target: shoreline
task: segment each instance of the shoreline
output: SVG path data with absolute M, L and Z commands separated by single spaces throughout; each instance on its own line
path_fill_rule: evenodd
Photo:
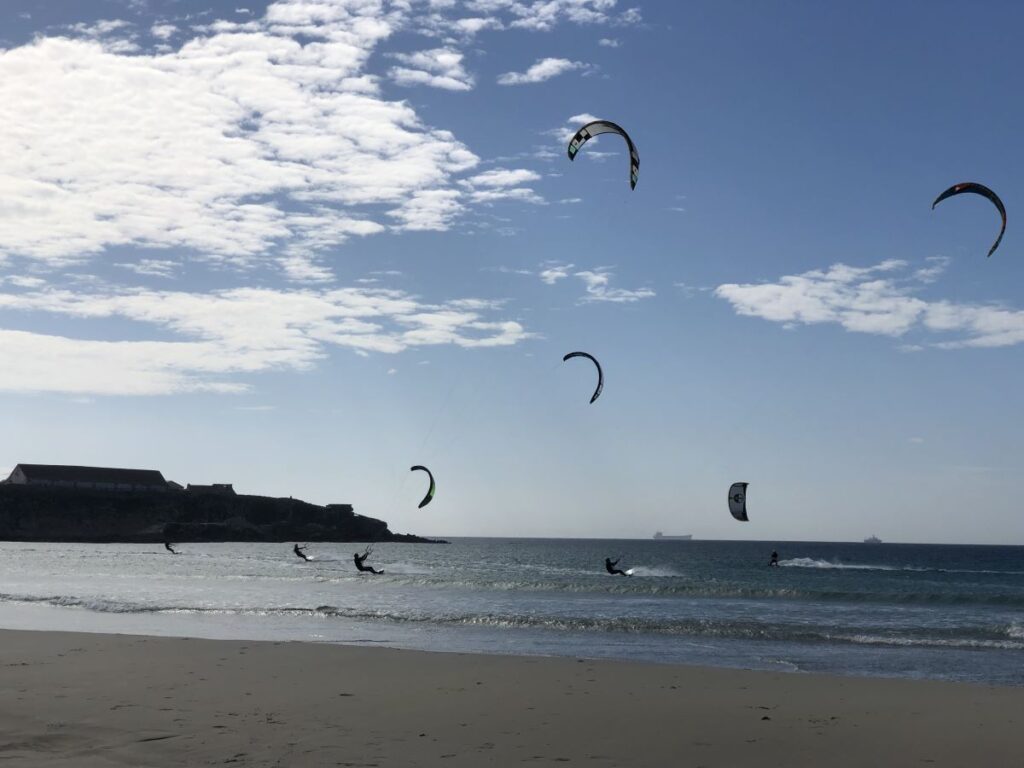
M 211 640 L 48 631 L 0 630 L 0 659 L 5 685 L 0 688 L 0 758 L 35 767 L 71 760 L 75 766 L 231 764 L 241 766 L 304 765 L 458 766 L 585 763 L 600 766 L 843 766 L 848 765 L 1019 766 L 1024 755 L 1018 732 L 1024 721 L 1024 688 L 919 680 L 824 676 L 622 661 L 417 651 L 305 642 Z

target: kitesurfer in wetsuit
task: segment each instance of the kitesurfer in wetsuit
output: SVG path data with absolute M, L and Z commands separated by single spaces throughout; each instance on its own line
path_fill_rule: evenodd
M 167 542 L 166 541 L 164 545 L 166 550 L 173 554 L 179 554 L 179 553 L 175 551 L 172 547 L 171 543 Z
M 769 566 L 773 566 L 778 567 L 779 565 L 779 556 L 776 550 L 771 553 L 770 559 Z
M 605 562 L 605 566 L 608 573 L 614 575 L 619 575 L 628 576 L 628 574 L 620 569 L 616 568 L 615 567 L 621 559 L 621 557 L 613 561 L 609 558 L 606 558 Z
M 364 562 L 372 550 L 368 547 L 361 556 L 359 553 L 354 553 L 354 560 L 356 568 L 361 572 L 369 572 L 379 575 L 385 573 L 381 570 L 379 571 L 370 566 L 364 565 Z
M 299 557 L 305 561 L 309 561 L 309 557 L 304 554 L 305 547 L 300 547 L 296 542 L 293 548 L 293 552 Z

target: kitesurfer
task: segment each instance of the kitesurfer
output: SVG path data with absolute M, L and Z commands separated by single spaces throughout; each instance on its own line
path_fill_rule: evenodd
M 777 552 L 773 550 L 771 554 L 770 559 L 769 566 L 773 566 L 778 567 L 779 565 L 779 556 Z
M 606 558 L 605 565 L 607 572 L 612 575 L 616 575 L 628 576 L 629 574 L 615 567 L 621 559 L 621 557 L 613 561 L 609 558 Z
M 304 554 L 305 547 L 300 547 L 296 542 L 293 548 L 293 552 L 299 557 L 305 561 L 309 561 L 310 558 Z
M 379 571 L 370 566 L 364 565 L 364 562 L 368 556 L 373 550 L 369 546 L 361 556 L 359 553 L 354 553 L 354 562 L 357 569 L 361 572 L 367 571 L 379 575 L 385 573 L 381 570 Z
M 174 550 L 171 543 L 165 541 L 164 545 L 166 550 L 173 554 L 180 554 Z

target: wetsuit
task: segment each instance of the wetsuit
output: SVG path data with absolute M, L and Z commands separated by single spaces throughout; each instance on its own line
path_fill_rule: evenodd
M 383 570 L 379 571 L 370 566 L 363 565 L 369 554 L 369 550 L 361 555 L 357 553 L 354 553 L 354 560 L 356 568 L 361 572 L 370 572 L 376 574 L 384 574 Z
M 774 550 L 771 554 L 769 565 L 772 566 L 779 566 L 778 557 L 779 559 L 778 553 Z
M 616 575 L 620 575 L 627 576 L 627 573 L 615 567 L 621 558 L 617 559 L 613 562 L 610 558 L 606 558 L 605 565 L 606 569 L 609 574 Z
M 299 547 L 297 542 L 293 548 L 294 553 L 305 561 L 308 561 L 309 559 L 304 553 L 303 551 L 306 547 Z

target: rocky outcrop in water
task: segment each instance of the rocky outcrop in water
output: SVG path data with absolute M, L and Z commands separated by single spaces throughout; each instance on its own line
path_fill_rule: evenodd
M 428 542 L 432 540 L 412 535 L 391 533 L 385 521 L 359 515 L 347 504 L 320 506 L 295 499 L 176 490 L 137 492 L 37 487 L 0 483 L 0 540 L 21 541 L 130 542 L 302 541 L 309 542 L 394 542 Z

